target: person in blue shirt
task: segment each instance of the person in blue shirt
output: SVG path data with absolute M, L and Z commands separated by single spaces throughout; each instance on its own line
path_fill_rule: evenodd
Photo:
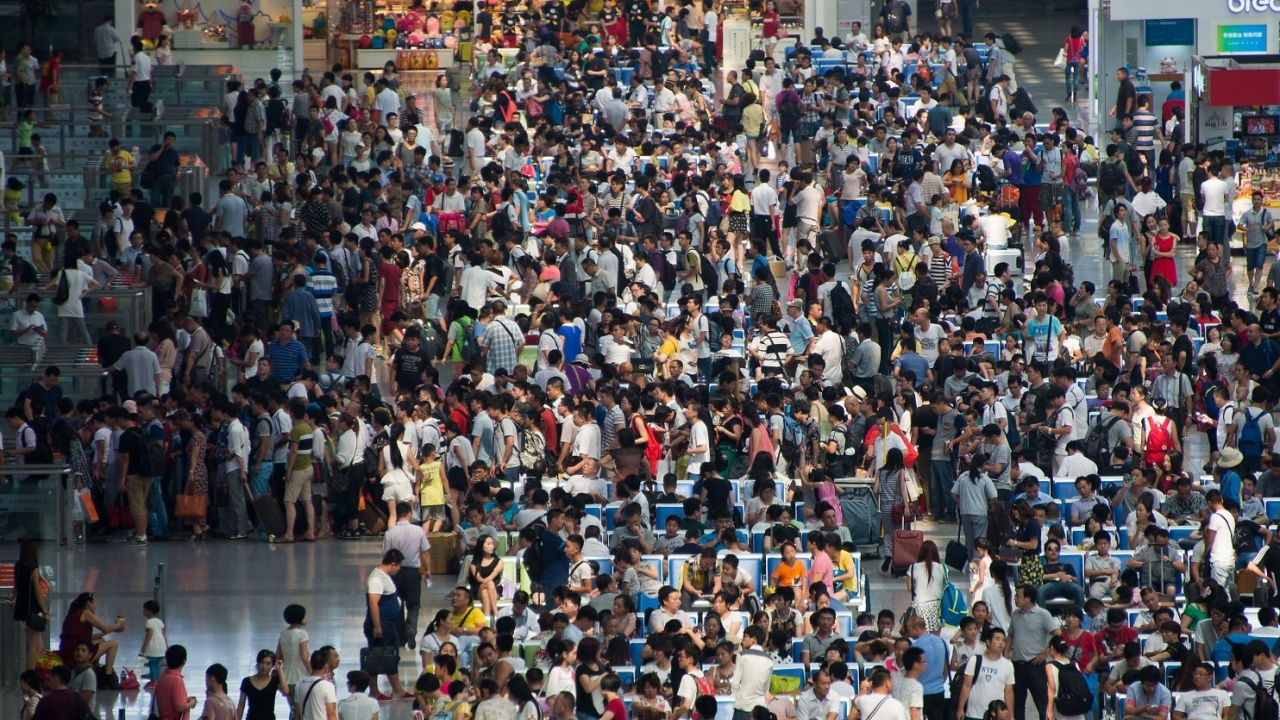
M 926 669 L 917 679 L 923 687 L 924 697 L 924 717 L 940 717 L 944 705 L 945 675 L 948 664 L 948 652 L 947 643 L 938 636 L 927 631 L 925 619 L 915 615 L 907 622 L 907 635 L 912 639 L 912 646 L 920 648 L 924 651 L 926 662 Z
M 1019 201 L 1021 219 L 1029 226 L 1033 223 L 1037 226 L 1044 226 L 1044 216 L 1040 201 L 1040 187 L 1042 183 L 1044 168 L 1043 149 L 1039 145 L 1035 134 L 1029 131 L 1024 137 L 1024 150 L 1020 158 L 1023 181 Z
M 544 588 L 551 589 L 568 583 L 569 561 L 565 550 L 566 544 L 559 534 L 565 525 L 563 511 L 551 508 L 546 515 L 547 527 L 540 531 L 541 553 L 543 568 L 541 583 Z
M 1231 617 L 1228 621 L 1228 634 L 1216 642 L 1211 649 L 1210 660 L 1215 663 L 1231 661 L 1234 645 L 1247 644 L 1251 641 L 1249 622 L 1245 615 L 1239 614 Z
M 917 352 L 918 344 L 914 338 L 903 338 L 900 343 L 903 352 L 894 363 L 895 368 L 894 375 L 899 377 L 902 371 L 909 371 L 914 375 L 913 382 L 914 387 L 918 388 L 929 380 L 930 366 L 928 361 Z

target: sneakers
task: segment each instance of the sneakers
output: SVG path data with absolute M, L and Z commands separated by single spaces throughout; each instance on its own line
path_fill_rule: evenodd
M 379 702 L 389 702 L 393 700 L 392 697 L 382 693 L 378 693 L 374 698 Z
M 129 540 L 129 544 L 133 545 L 144 546 L 148 544 L 148 541 L 146 537 L 136 535 L 132 535 Z

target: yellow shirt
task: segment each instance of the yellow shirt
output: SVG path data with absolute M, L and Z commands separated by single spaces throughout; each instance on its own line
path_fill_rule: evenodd
M 836 575 L 854 574 L 852 578 L 847 580 L 841 581 L 838 585 L 838 589 L 842 589 L 848 592 L 857 592 L 857 577 L 855 571 L 855 563 L 851 553 L 841 549 Z
M 107 168 L 112 171 L 111 179 L 113 183 L 132 183 L 131 172 L 128 168 L 134 164 L 134 159 L 130 152 L 122 149 L 114 155 L 108 154 L 106 161 Z M 120 164 L 117 169 L 116 160 L 119 160 Z
M 764 121 L 764 114 L 762 105 L 757 102 L 750 105 L 743 109 L 742 121 L 744 132 L 748 138 L 755 138 L 760 136 Z
M 487 626 L 484 614 L 481 610 L 473 607 L 463 611 L 461 614 L 454 614 L 452 618 L 454 626 L 460 630 L 467 629 L 478 629 Z
M 445 504 L 444 496 L 442 463 L 438 461 L 428 463 L 422 463 L 421 468 L 422 473 L 426 480 L 423 484 L 420 491 L 420 503 L 425 506 L 441 506 Z
M 730 206 L 730 210 L 734 212 L 748 212 L 750 209 L 750 197 L 744 192 L 736 191 L 731 195 Z

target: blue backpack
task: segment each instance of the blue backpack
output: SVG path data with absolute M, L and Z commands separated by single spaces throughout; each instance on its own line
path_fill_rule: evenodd
M 1247 457 L 1257 457 L 1262 454 L 1263 438 L 1258 419 L 1263 415 L 1260 411 L 1258 415 L 1253 415 L 1247 407 L 1243 410 L 1244 418 L 1243 426 L 1238 441 L 1238 450 Z
M 705 219 L 706 226 L 708 229 L 719 226 L 723 217 L 718 199 L 705 192 L 698 193 L 707 198 L 707 204 L 708 208 Z
M 953 627 L 958 627 L 963 618 L 968 617 L 969 605 L 963 593 L 952 583 L 946 578 L 944 590 L 941 601 L 940 613 L 943 624 Z M 948 576 L 944 569 L 944 579 Z
M 803 425 L 790 414 L 783 415 L 784 423 L 780 453 L 790 461 L 798 457 L 803 440 Z

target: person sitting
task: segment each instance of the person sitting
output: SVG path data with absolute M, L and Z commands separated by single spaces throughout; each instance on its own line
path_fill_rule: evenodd
M 1051 539 L 1045 543 L 1044 580 L 1038 592 L 1040 606 L 1048 606 L 1053 601 L 1067 600 L 1073 607 L 1082 607 L 1086 599 L 1084 591 L 1074 567 L 1070 564 L 1061 562 L 1060 555 L 1061 545 L 1059 541 Z

